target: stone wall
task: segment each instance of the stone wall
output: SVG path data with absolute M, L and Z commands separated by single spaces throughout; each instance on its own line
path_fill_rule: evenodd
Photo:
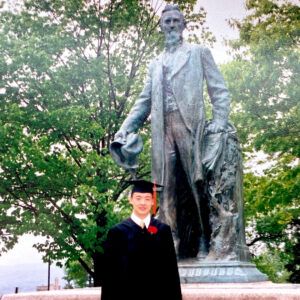
M 270 282 L 262 282 L 258 283 L 225 283 L 203 284 L 183 284 L 182 286 L 183 300 L 300 300 L 300 284 L 274 284 Z M 88 289 L 80 289 L 42 292 L 24 293 L 17 294 L 5 295 L 0 300 L 80 300 L 100 300 L 101 290 L 100 288 L 90 288 Z

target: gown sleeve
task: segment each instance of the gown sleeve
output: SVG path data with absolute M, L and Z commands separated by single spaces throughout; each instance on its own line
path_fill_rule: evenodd
M 107 239 L 105 243 L 104 250 L 104 272 L 102 288 L 101 293 L 101 300 L 114 300 L 119 299 L 120 295 L 117 293 L 120 289 L 122 281 L 122 275 L 124 267 L 124 261 L 123 263 L 120 247 L 122 240 L 121 232 L 115 228 L 112 228 L 108 233 Z
M 170 227 L 166 225 L 166 227 L 163 240 L 164 242 L 164 253 L 166 265 L 165 264 L 165 269 L 167 273 L 166 276 L 166 291 L 168 291 L 169 299 L 176 300 L 182 300 L 182 297 L 180 281 L 179 275 L 176 255 L 172 236 Z

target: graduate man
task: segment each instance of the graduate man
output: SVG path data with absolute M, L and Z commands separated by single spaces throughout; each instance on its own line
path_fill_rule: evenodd
M 175 251 L 170 227 L 151 216 L 151 210 L 155 204 L 156 191 L 153 183 L 142 180 L 136 180 L 131 182 L 133 186 L 132 192 L 129 200 L 132 206 L 132 212 L 131 217 L 111 228 L 108 235 L 105 247 L 105 274 L 102 287 L 101 300 L 118 300 L 122 299 L 139 300 L 182 300 L 181 290 Z

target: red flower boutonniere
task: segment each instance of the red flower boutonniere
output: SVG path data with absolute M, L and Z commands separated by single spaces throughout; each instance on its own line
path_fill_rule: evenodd
M 153 235 L 154 233 L 155 235 L 158 231 L 157 227 L 153 226 L 149 226 L 148 228 L 148 232 Z

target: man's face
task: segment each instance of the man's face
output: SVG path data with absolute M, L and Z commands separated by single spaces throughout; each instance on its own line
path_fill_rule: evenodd
M 149 214 L 154 203 L 153 197 L 151 193 L 146 193 L 134 192 L 131 196 L 129 202 L 131 203 L 133 207 L 133 211 L 135 214 L 137 216 L 142 219 L 143 219 Z
M 170 44 L 178 42 L 181 38 L 184 27 L 183 21 L 179 12 L 175 11 L 168 11 L 163 14 L 163 15 L 161 23 L 161 27 L 163 32 L 164 32 L 167 43 L 171 43 Z

